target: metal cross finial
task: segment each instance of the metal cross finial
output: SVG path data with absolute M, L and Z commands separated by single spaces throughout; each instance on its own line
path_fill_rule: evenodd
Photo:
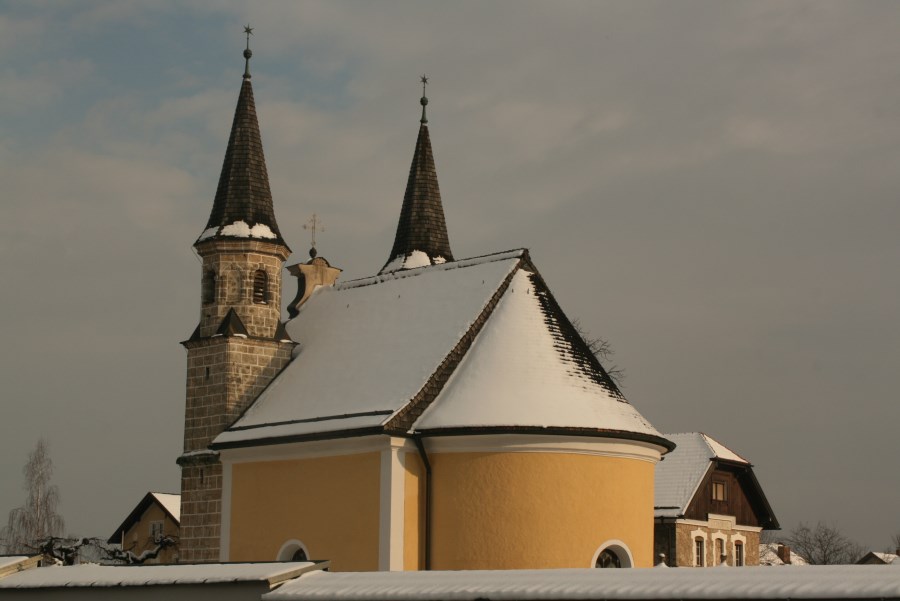
M 243 76 L 244 79 L 250 79 L 251 75 L 249 71 L 249 60 L 252 56 L 252 52 L 249 47 L 249 39 L 252 34 L 253 36 L 253 29 L 249 24 L 244 27 L 244 31 L 246 35 L 246 47 L 242 55 L 245 57 L 245 72 Z
M 420 78 L 423 88 L 423 94 L 420 100 L 420 104 L 422 105 L 422 116 L 419 123 L 427 124 L 428 122 L 426 115 L 426 107 L 428 103 L 428 100 L 426 96 L 426 87 L 428 83 L 428 78 L 424 73 Z
M 324 225 L 319 217 L 314 212 L 313 215 L 308 219 L 306 224 L 303 225 L 303 229 L 311 231 L 311 243 L 310 256 L 314 258 L 317 254 L 316 247 L 316 233 L 325 231 Z

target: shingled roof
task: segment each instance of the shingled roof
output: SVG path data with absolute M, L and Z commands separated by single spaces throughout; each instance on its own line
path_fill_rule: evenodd
M 199 238 L 198 242 L 211 238 L 258 238 L 284 245 L 275 217 L 250 77 L 245 76 L 241 88 L 213 206 L 206 228 Z
M 430 436 L 465 433 L 523 433 L 580 435 L 642 440 L 666 449 L 673 447 L 624 398 L 557 305 L 524 249 L 386 274 L 318 289 L 287 325 L 288 334 L 299 343 L 293 360 L 239 419 L 215 439 L 213 449 L 382 433 Z
M 381 273 L 453 261 L 442 204 L 427 122 L 422 122 L 420 126 L 394 242 L 388 261 L 382 269 Z

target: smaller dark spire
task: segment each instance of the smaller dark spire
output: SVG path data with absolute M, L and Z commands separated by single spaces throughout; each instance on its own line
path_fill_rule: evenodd
M 426 87 L 428 83 L 428 78 L 424 73 L 420 78 L 423 88 L 423 94 L 420 100 L 420 104 L 422 105 L 422 116 L 419 123 L 426 124 L 428 123 L 426 113 L 426 107 L 428 103 L 428 100 L 426 96 Z
M 249 61 L 252 56 L 252 52 L 249 47 L 249 38 L 253 33 L 253 29 L 249 24 L 244 27 L 244 31 L 246 35 L 246 47 L 243 53 L 245 60 L 245 71 L 242 78 L 246 80 L 252 78 L 249 70 Z

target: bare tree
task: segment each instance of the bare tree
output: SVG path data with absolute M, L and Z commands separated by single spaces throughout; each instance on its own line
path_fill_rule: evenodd
M 785 538 L 785 542 L 810 565 L 848 564 L 852 564 L 866 553 L 862 546 L 848 538 L 836 528 L 821 521 L 812 527 L 802 523 Z
M 582 325 L 579 320 L 576 319 L 571 322 L 577 332 L 587 345 L 591 353 L 599 360 L 607 374 L 618 387 L 622 388 L 625 378 L 625 371 L 617 365 L 612 362 L 612 358 L 615 352 L 608 340 L 598 337 L 593 337 Z
M 23 469 L 25 480 L 24 487 L 28 494 L 25 504 L 10 511 L 7 525 L 0 536 L 5 541 L 6 553 L 26 553 L 38 551 L 41 541 L 53 537 L 60 536 L 64 529 L 64 520 L 57 512 L 60 500 L 58 488 L 50 483 L 53 468 L 46 442 L 40 438 Z
M 155 540 L 155 546 L 147 549 L 138 554 L 134 553 L 132 549 L 124 549 L 116 545 L 110 545 L 99 538 L 72 538 L 50 537 L 40 542 L 36 550 L 44 557 L 47 562 L 59 565 L 72 565 L 78 562 L 85 562 L 85 555 L 91 561 L 106 564 L 116 564 L 139 565 L 157 557 L 162 550 L 178 546 L 178 537 L 164 536 Z
M 897 533 L 892 536 L 892 542 L 893 548 L 888 551 L 892 553 L 900 554 L 900 532 Z

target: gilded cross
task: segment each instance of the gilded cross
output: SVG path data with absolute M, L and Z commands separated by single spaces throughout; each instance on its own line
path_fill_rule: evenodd
M 316 248 L 316 233 L 325 231 L 324 225 L 319 217 L 314 213 L 303 226 L 304 229 L 311 231 L 311 248 Z

